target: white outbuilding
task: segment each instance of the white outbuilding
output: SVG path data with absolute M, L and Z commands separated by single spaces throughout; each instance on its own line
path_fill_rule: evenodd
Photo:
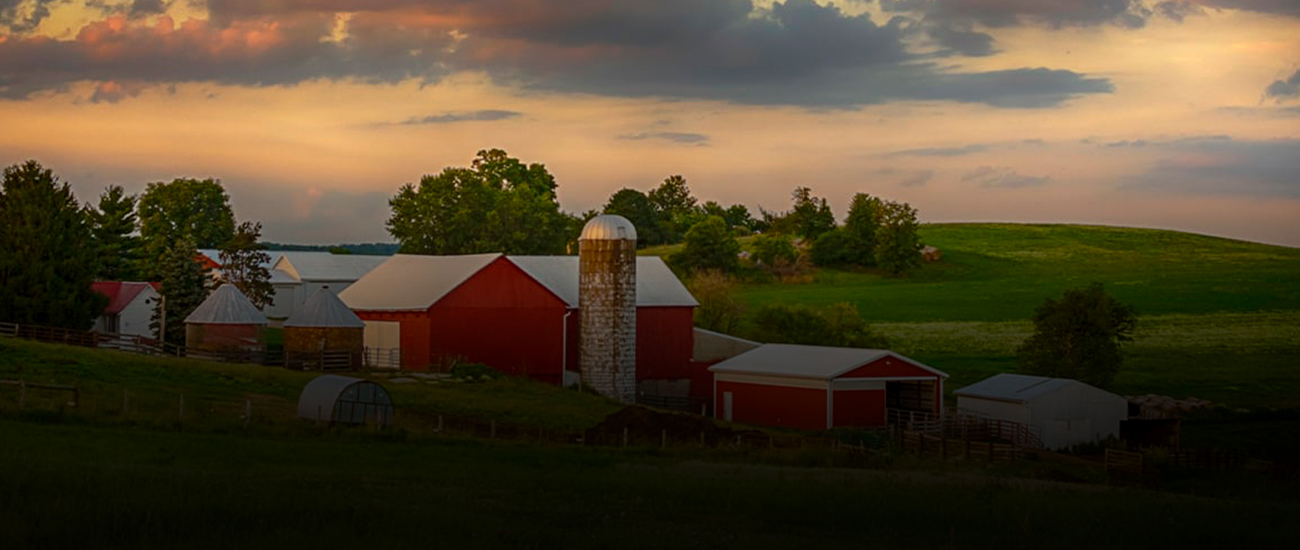
M 1127 418 L 1127 399 L 1076 380 L 1004 373 L 954 391 L 960 412 L 986 418 L 1022 424 L 1041 434 L 1043 445 L 1048 449 L 1059 449 L 1119 436 L 1121 422 Z

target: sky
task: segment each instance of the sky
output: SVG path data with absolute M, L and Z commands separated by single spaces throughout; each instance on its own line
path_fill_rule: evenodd
M 139 193 L 148 183 L 186 177 L 221 179 L 238 219 L 261 221 L 265 240 L 309 244 L 387 241 L 388 200 L 401 186 L 450 166 L 467 166 L 480 149 L 499 148 L 524 161 L 543 163 L 557 179 L 561 208 L 575 213 L 598 208 L 619 188 L 649 190 L 671 175 L 682 174 L 698 199 L 785 211 L 797 185 L 827 199 L 841 219 L 855 192 L 911 203 L 922 222 L 1049 222 L 1164 228 L 1300 247 L 1300 0 L 61 0 L 0 0 L 0 165 L 35 159 L 71 185 L 81 202 L 93 202 L 108 184 Z

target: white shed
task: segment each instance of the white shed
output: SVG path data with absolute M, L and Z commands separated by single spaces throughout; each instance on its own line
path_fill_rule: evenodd
M 156 334 L 149 326 L 160 296 L 153 283 L 140 282 L 99 281 L 91 284 L 93 290 L 108 297 L 109 301 L 101 317 L 96 320 L 94 330 L 101 333 L 143 337 L 152 337 Z
M 1040 432 L 1044 446 L 1049 449 L 1057 449 L 1119 436 L 1120 422 L 1127 418 L 1127 399 L 1076 380 L 1015 374 L 1000 374 L 955 391 L 960 411 L 987 418 L 1024 424 Z

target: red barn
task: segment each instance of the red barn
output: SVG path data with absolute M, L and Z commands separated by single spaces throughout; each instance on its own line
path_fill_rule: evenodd
M 809 430 L 822 430 L 840 426 L 869 427 L 886 425 L 892 416 L 939 418 L 942 413 L 942 389 L 945 373 L 887 350 L 844 348 L 779 344 L 766 344 L 718 363 L 708 369 L 714 374 L 715 417 L 746 424 L 788 427 Z
M 459 360 L 483 363 L 501 371 L 558 384 L 565 380 L 565 373 L 578 371 L 578 258 L 574 256 L 506 256 L 499 254 L 450 256 L 395 255 L 338 295 L 367 325 L 366 344 L 368 349 L 400 348 L 401 368 L 422 370 Z M 686 378 L 693 347 L 693 308 L 698 304 L 659 257 L 637 258 L 637 379 Z

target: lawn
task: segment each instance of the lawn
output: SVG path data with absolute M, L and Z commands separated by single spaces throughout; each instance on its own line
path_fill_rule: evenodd
M 873 470 L 815 469 L 685 460 L 651 450 L 519 445 L 454 439 L 406 441 L 322 429 L 290 438 L 22 422 L 0 418 L 0 530 L 8 547 L 21 548 L 282 548 L 286 547 L 347 548 L 394 546 L 568 548 L 662 548 L 666 546 L 769 548 L 815 547 L 1014 548 L 1149 548 L 1153 540 L 1170 547 L 1285 547 L 1293 538 L 1293 519 L 1300 510 L 1295 501 L 1274 498 L 1204 498 L 1092 486 L 1011 480 L 968 471 L 893 472 Z

